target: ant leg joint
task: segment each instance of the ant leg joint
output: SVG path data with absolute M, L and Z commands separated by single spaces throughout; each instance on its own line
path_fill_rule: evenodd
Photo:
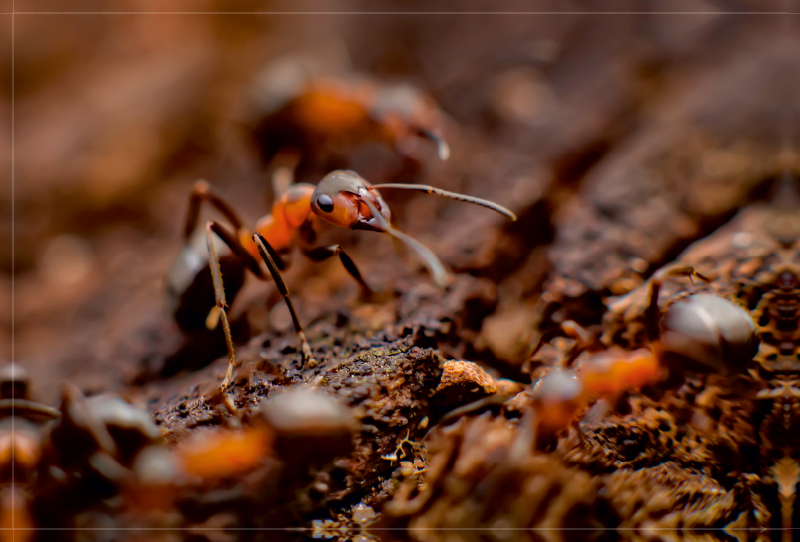
M 318 362 L 313 355 L 309 344 L 305 335 L 303 331 L 301 331 L 297 333 L 301 341 L 302 352 L 303 356 L 303 366 L 306 368 L 314 368 L 318 366 Z

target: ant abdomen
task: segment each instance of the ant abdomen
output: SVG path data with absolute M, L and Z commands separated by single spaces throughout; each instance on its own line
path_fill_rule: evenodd
M 719 373 L 724 374 L 741 372 L 758 352 L 759 340 L 755 323 L 747 311 L 736 303 L 722 297 L 711 294 L 696 294 L 673 304 L 664 312 L 658 346 L 663 362 L 670 367 L 680 372 L 707 373 Z

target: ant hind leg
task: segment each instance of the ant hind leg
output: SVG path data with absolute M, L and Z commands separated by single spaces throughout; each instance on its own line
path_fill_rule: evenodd
M 216 304 L 223 327 L 229 359 L 229 365 L 224 380 L 219 388 L 224 389 L 229 385 L 233 375 L 233 370 L 236 365 L 235 353 L 228 319 L 226 309 L 227 305 L 218 255 L 214 239 L 214 233 L 212 227 L 212 223 L 207 223 L 207 239 L 209 255 L 209 263 L 214 289 Z

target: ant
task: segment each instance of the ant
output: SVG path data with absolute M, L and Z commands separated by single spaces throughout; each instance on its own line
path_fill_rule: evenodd
M 554 434 L 575 423 L 577 414 L 593 400 L 602 399 L 615 402 L 623 393 L 663 381 L 670 374 L 696 373 L 741 374 L 759 350 L 759 339 L 755 322 L 746 310 L 731 300 L 710 293 L 698 293 L 676 301 L 663 311 L 658 306 L 660 289 L 668 277 L 696 277 L 707 282 L 711 281 L 689 266 L 672 266 L 660 270 L 651 278 L 648 303 L 644 315 L 650 348 L 628 352 L 618 347 L 591 354 L 573 368 L 569 367 L 581 352 L 596 347 L 596 339 L 574 322 L 566 322 L 562 327 L 565 334 L 577 340 L 576 344 L 568 353 L 563 367 L 552 370 L 538 381 L 532 393 L 533 405 L 541 432 Z M 531 356 L 535 354 L 552 333 L 548 333 L 539 341 Z
M 391 212 L 377 189 L 394 189 L 417 190 L 486 207 L 516 221 L 516 216 L 509 210 L 491 201 L 447 191 L 427 185 L 399 184 L 370 184 L 355 172 L 339 170 L 327 174 L 317 186 L 303 183 L 293 184 L 274 204 L 271 213 L 257 221 L 254 232 L 246 229 L 235 211 L 204 181 L 198 181 L 192 191 L 184 232 L 185 247 L 168 278 L 168 289 L 176 322 L 185 329 L 198 329 L 200 321 L 212 330 L 221 319 L 230 363 L 221 387 L 225 388 L 231 380 L 235 357 L 229 322 L 225 308 L 232 302 L 241 287 L 246 269 L 261 280 L 273 279 L 285 301 L 290 313 L 294 329 L 300 340 L 304 363 L 311 368 L 316 364 L 280 272 L 288 267 L 286 257 L 296 245 L 300 247 L 301 253 L 313 261 L 322 261 L 337 255 L 345 268 L 366 294 L 372 292 L 352 259 L 337 245 L 312 248 L 318 222 L 323 221 L 342 228 L 386 233 L 403 242 L 417 253 L 430 272 L 438 286 L 445 287 L 449 278 L 444 266 L 434 254 L 420 242 L 391 226 Z M 201 205 L 205 200 L 224 215 L 233 227 L 232 231 L 215 221 L 208 222 L 206 228 L 206 251 L 194 237 Z M 230 251 L 222 261 L 214 237 L 219 238 Z M 259 255 L 266 265 L 270 275 L 264 272 L 258 261 Z M 222 281 L 223 271 L 228 279 L 225 288 Z
M 0 471 L 0 483 L 12 478 L 5 470 L 9 465 L 14 470 L 31 471 L 41 456 L 41 442 L 40 427 L 50 420 L 56 419 L 61 415 L 59 410 L 32 400 L 30 396 L 30 381 L 27 371 L 17 364 L 9 364 L 0 368 L 0 464 L 4 466 Z M 18 476 L 17 480 L 26 478 L 23 476 Z
M 266 160 L 289 150 L 299 153 L 302 159 L 301 170 L 309 169 L 311 157 L 327 170 L 349 166 L 341 151 L 366 142 L 378 142 L 393 148 L 402 156 L 414 160 L 416 138 L 430 140 L 435 146 L 440 159 L 447 160 L 451 149 L 442 134 L 444 117 L 430 96 L 409 84 L 391 84 L 356 75 L 334 76 L 322 73 L 321 68 L 308 59 L 300 57 L 277 62 L 266 69 L 256 85 L 253 95 L 254 109 L 253 135 Z

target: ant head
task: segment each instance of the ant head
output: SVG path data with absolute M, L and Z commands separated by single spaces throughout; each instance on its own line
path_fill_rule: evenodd
M 364 179 L 355 172 L 347 170 L 338 170 L 328 174 L 320 181 L 311 198 L 311 207 L 315 214 L 330 223 L 343 228 L 358 230 L 378 231 L 382 232 L 386 229 L 380 226 L 382 222 L 389 223 L 391 219 L 391 212 L 379 192 Z M 370 206 L 379 212 L 383 220 L 374 216 Z
M 748 312 L 732 301 L 712 294 L 697 294 L 673 304 L 664 314 L 660 339 L 660 347 L 667 357 L 679 357 L 694 361 L 693 367 L 698 370 L 728 372 L 741 370 L 757 353 L 759 346 L 759 340 L 756 326 Z

